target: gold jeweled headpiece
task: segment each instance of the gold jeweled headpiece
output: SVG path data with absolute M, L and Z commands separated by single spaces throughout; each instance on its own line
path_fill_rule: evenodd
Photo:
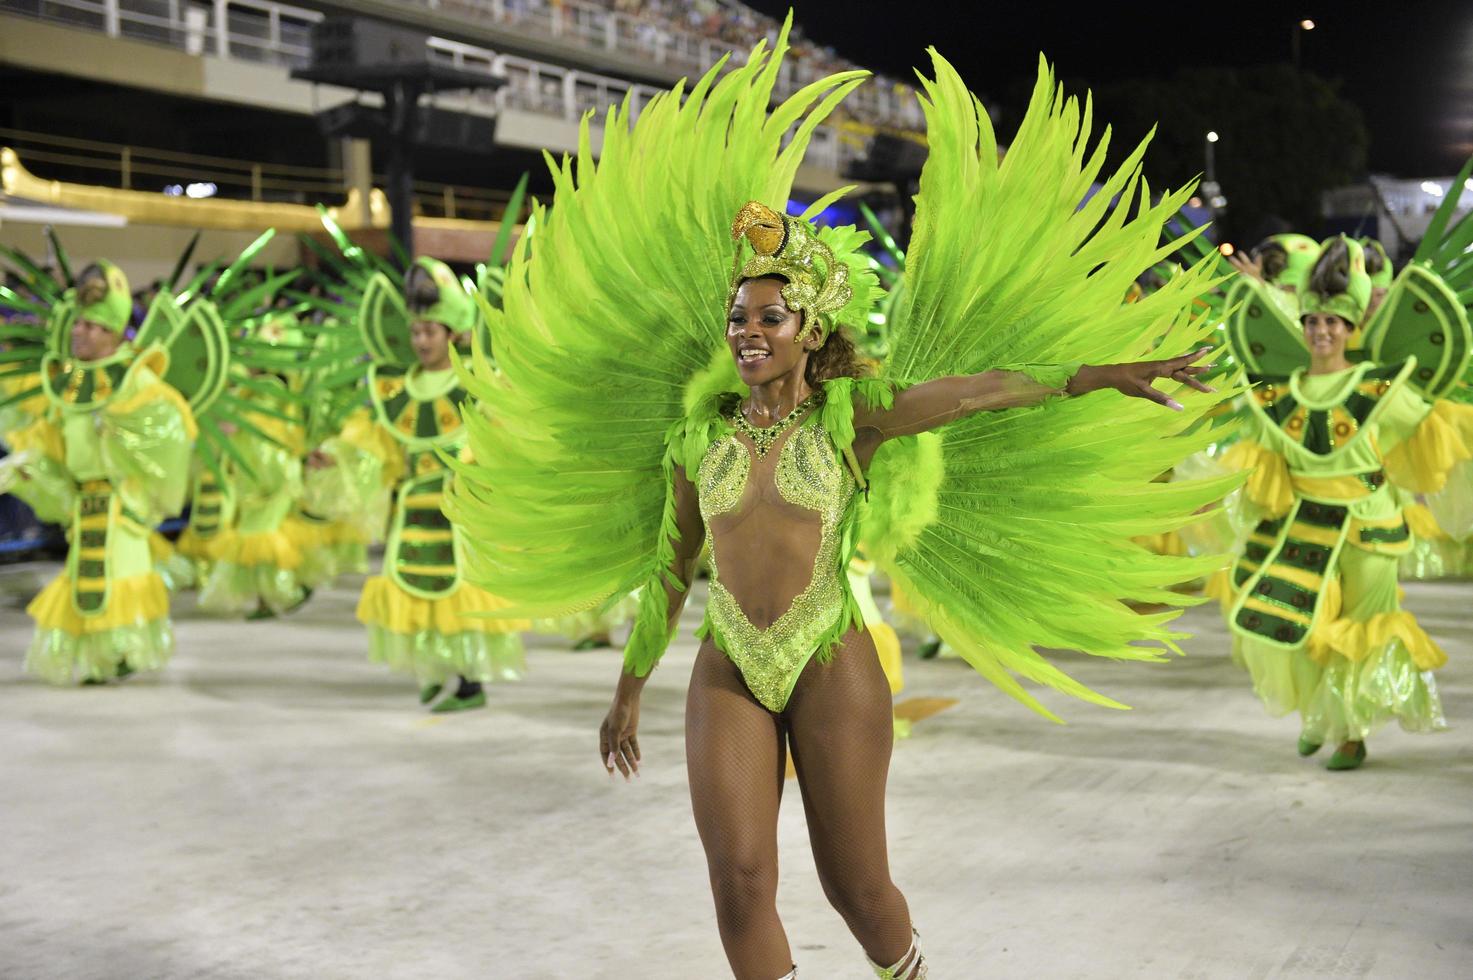
M 729 307 L 741 282 L 746 279 L 777 274 L 789 280 L 780 292 L 790 309 L 804 311 L 807 317 L 804 333 L 816 329 L 821 342 L 837 327 L 839 312 L 849 305 L 854 297 L 848 264 L 838 259 L 807 221 L 790 217 L 751 200 L 738 211 L 732 226 L 732 236 L 738 243 L 728 298 Z M 744 237 L 755 253 L 743 264 L 741 242 Z

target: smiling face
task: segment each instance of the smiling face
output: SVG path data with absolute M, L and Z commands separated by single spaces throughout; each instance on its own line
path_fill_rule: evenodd
M 796 371 L 801 374 L 806 366 L 808 353 L 818 346 L 812 332 L 804 336 L 803 314 L 789 308 L 781 293 L 784 281 L 777 278 L 758 278 L 744 281 L 739 287 L 729 310 L 726 338 L 742 381 L 750 387 L 768 383 Z
M 1338 315 L 1327 313 L 1311 313 L 1302 317 L 1306 343 L 1312 355 L 1317 359 L 1323 361 L 1343 358 L 1349 336 L 1353 328 L 1350 324 Z
M 108 357 L 117 352 L 122 340 L 120 334 L 99 323 L 79 317 L 73 325 L 70 336 L 71 350 L 73 356 L 83 361 L 94 361 Z
M 411 327 L 411 339 L 413 347 L 422 367 L 429 371 L 443 370 L 450 367 L 449 350 L 452 335 L 448 328 L 436 321 L 422 319 L 414 321 Z

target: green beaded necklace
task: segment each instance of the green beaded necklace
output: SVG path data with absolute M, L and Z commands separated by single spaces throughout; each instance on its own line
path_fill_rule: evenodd
M 765 457 L 781 434 L 799 420 L 810 406 L 816 402 L 818 392 L 814 392 L 797 405 L 780 420 L 771 426 L 760 428 L 752 425 L 746 418 L 740 406 L 734 417 L 734 427 L 749 438 L 759 459 Z

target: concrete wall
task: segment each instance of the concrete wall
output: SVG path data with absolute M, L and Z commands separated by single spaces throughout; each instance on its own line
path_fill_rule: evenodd
M 123 38 L 110 38 L 101 34 L 13 16 L 0 16 L 0 63 L 43 72 L 87 78 L 91 80 L 195 98 L 246 105 L 308 115 L 353 98 L 351 90 L 291 80 L 286 69 L 211 56 L 194 56 L 170 47 Z

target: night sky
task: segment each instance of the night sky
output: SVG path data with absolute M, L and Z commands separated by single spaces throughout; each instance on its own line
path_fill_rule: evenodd
M 1037 0 L 934 3 L 923 0 L 747 0 L 756 9 L 781 17 L 791 4 L 810 38 L 869 68 L 908 79 L 914 66 L 926 63 L 924 47 L 935 44 L 984 99 L 1032 79 L 1039 50 L 1053 60 L 1062 79 L 1097 84 L 1129 78 L 1170 76 L 1175 69 L 1190 65 L 1232 67 L 1290 61 L 1293 27 L 1303 18 L 1314 19 L 1317 29 L 1302 36 L 1302 67 L 1340 83 L 1343 94 L 1363 111 L 1370 134 L 1369 171 L 1404 177 L 1451 175 L 1473 150 L 1473 2 L 1448 0 L 1424 2 L 1250 3 L 1102 3 L 1082 14 L 1080 5 Z

